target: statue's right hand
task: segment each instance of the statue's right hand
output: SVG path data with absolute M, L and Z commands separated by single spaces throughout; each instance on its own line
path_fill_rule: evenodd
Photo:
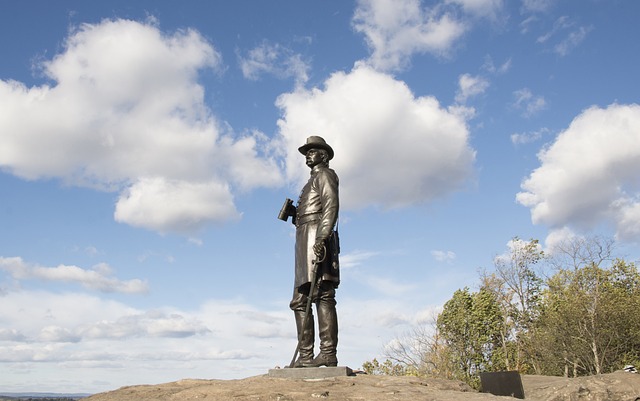
M 317 258 L 323 258 L 325 250 L 326 250 L 325 241 L 324 239 L 316 239 L 316 241 L 313 247 L 314 254 L 315 254 Z

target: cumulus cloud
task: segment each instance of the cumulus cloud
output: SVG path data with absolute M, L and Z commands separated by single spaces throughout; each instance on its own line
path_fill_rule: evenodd
M 545 239 L 545 253 L 552 255 L 555 253 L 559 246 L 561 246 L 578 237 L 570 228 L 565 226 L 559 229 L 554 229 L 550 230 L 550 231 Z
M 45 267 L 27 263 L 23 261 L 21 257 L 12 257 L 10 258 L 0 257 L 0 270 L 7 271 L 15 280 L 32 280 L 34 279 L 55 282 L 77 283 L 87 288 L 104 292 L 137 293 L 143 293 L 147 291 L 148 287 L 147 283 L 139 279 L 135 279 L 123 281 L 111 276 L 113 275 L 112 269 L 106 264 L 99 264 L 95 266 L 90 270 L 80 268 L 76 266 L 62 265 L 55 267 Z
M 116 221 L 124 222 L 134 226 L 147 227 L 153 227 L 162 232 L 169 227 L 174 231 L 187 233 L 196 228 L 200 228 L 206 221 L 222 221 L 231 217 L 238 217 L 228 185 L 213 181 L 200 183 L 177 180 L 168 180 L 162 176 L 154 178 L 141 178 L 122 193 L 116 205 L 116 209 L 114 214 Z M 213 209 L 210 205 L 217 205 Z
M 518 258 L 523 253 L 527 246 L 532 242 L 523 240 L 518 238 L 514 238 L 507 242 L 507 250 L 505 253 L 498 255 L 494 258 L 494 264 L 505 264 L 518 263 L 516 260 L 514 263 L 514 257 Z M 535 251 L 542 251 L 542 246 L 538 243 L 535 247 Z
M 459 77 L 459 83 L 458 81 L 459 88 L 456 94 L 455 98 L 456 102 L 460 103 L 464 103 L 470 98 L 484 93 L 489 86 L 489 81 L 481 76 L 472 76 L 469 74 L 464 74 Z
M 159 231 L 194 231 L 206 224 L 238 217 L 229 187 L 251 188 L 257 185 L 272 186 L 281 184 L 281 177 L 275 161 L 257 150 L 255 144 L 262 139 L 253 134 L 238 138 L 222 131 L 218 122 L 204 102 L 204 89 L 198 82 L 198 73 L 205 69 L 219 69 L 222 63 L 220 54 L 196 31 L 187 30 L 165 35 L 154 25 L 125 20 L 106 20 L 98 24 L 84 24 L 73 31 L 67 39 L 62 52 L 39 66 L 49 83 L 31 87 L 15 81 L 0 81 L 0 168 L 26 179 L 58 178 L 69 184 L 121 192 L 116 214 L 119 221 Z M 192 193 L 176 198 L 176 189 Z M 165 205 L 144 210 L 152 202 Z M 194 200 L 197 206 L 186 204 L 185 200 Z M 249 178 L 258 171 L 259 179 Z
M 238 58 L 241 70 L 245 78 L 253 80 L 258 80 L 262 74 L 269 74 L 281 79 L 294 78 L 297 85 L 301 85 L 307 82 L 308 78 L 308 72 L 310 68 L 309 63 L 304 60 L 300 54 L 296 54 L 290 49 L 280 44 L 265 41 L 258 46 L 252 49 L 245 55 L 238 53 Z
M 517 90 L 512 93 L 515 99 L 513 106 L 517 109 L 522 110 L 523 116 L 530 117 L 542 110 L 546 108 L 546 102 L 543 96 L 535 96 L 528 87 L 523 89 Z
M 281 95 L 276 102 L 283 112 L 283 118 L 278 121 L 283 148 L 287 150 L 286 163 L 287 173 L 292 181 L 300 183 L 308 179 L 308 171 L 301 162 L 301 157 L 297 150 L 310 134 L 322 135 L 334 149 L 336 156 L 330 163 L 338 172 L 341 182 L 341 207 L 351 209 L 374 205 L 389 208 L 421 203 L 444 196 L 460 188 L 471 175 L 475 154 L 468 142 L 468 129 L 464 118 L 441 107 L 434 97 L 415 97 L 404 83 L 360 64 L 350 73 L 335 73 L 325 83 L 324 89 L 299 90 Z
M 420 0 L 359 0 L 352 21 L 355 32 L 363 33 L 372 54 L 367 63 L 379 70 L 390 71 L 405 68 L 408 64 L 412 55 L 416 53 L 429 53 L 441 56 L 447 54 L 452 46 L 463 34 L 467 29 L 466 24 L 455 17 L 454 13 L 440 6 L 436 6 L 430 9 L 422 8 Z
M 559 134 L 554 143 L 542 150 L 538 155 L 541 164 L 521 184 L 522 191 L 515 197 L 519 203 L 531 209 L 532 221 L 536 224 L 544 224 L 555 229 L 561 229 L 566 226 L 582 229 L 588 229 L 603 223 L 610 224 L 614 227 L 619 239 L 640 241 L 640 181 L 637 173 L 640 168 L 640 106 L 636 104 L 624 105 L 614 104 L 604 108 L 594 106 L 585 110 L 573 120 L 568 128 Z
M 359 0 L 351 23 L 355 31 L 363 34 L 371 52 L 371 56 L 367 62 L 380 71 L 402 70 L 408 66 L 413 55 L 428 53 L 440 57 L 449 55 L 451 49 L 462 35 L 470 29 L 474 18 L 487 18 L 495 22 L 503 21 L 500 17 L 504 11 L 504 0 L 445 0 L 433 5 L 423 6 L 422 0 Z

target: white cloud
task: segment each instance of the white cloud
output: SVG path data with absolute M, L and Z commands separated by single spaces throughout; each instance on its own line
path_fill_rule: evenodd
M 26 339 L 24 335 L 19 331 L 15 329 L 12 329 L 0 328 L 0 341 L 5 341 L 18 342 L 23 341 Z
M 519 25 L 520 27 L 520 33 L 524 35 L 525 34 L 529 33 L 529 32 L 532 28 L 531 26 L 538 21 L 537 17 L 532 15 L 523 20 Z
M 75 293 L 56 293 L 40 291 L 14 290 L 3 296 L 0 305 L 0 313 L 3 317 L 6 328 L 20 337 L 26 342 L 31 342 L 38 338 L 43 329 L 48 326 L 55 326 L 64 328 L 75 333 L 83 324 L 92 324 L 102 319 L 109 320 L 115 320 L 124 315 L 140 313 L 139 311 L 117 302 L 104 300 L 92 295 Z
M 25 391 L 36 382 L 43 391 L 104 391 L 127 385 L 168 382 L 187 377 L 214 377 L 218 379 L 231 379 L 261 374 L 270 368 L 288 363 L 295 348 L 295 323 L 286 298 L 276 300 L 272 303 L 255 300 L 259 305 L 252 305 L 240 299 L 209 299 L 193 309 L 157 308 L 145 311 L 122 303 L 85 294 L 22 290 L 9 292 L 1 298 L 0 309 L 4 327 L 0 329 L 0 361 L 3 371 L 3 379 L 14 384 L 4 391 Z M 390 297 L 381 297 L 378 291 L 369 298 L 350 297 L 348 292 L 339 293 L 340 344 L 338 350 L 340 363 L 356 368 L 382 350 L 382 345 L 401 331 L 424 319 L 425 308 L 430 308 L 430 293 L 419 286 L 398 284 L 392 281 L 371 283 L 388 291 Z M 72 376 L 74 381 L 71 387 L 63 380 Z
M 100 252 L 95 246 L 88 246 L 83 250 L 87 253 L 86 254 L 93 257 L 94 256 L 96 256 L 101 253 Z
M 227 185 L 213 181 L 200 183 L 177 180 L 168 180 L 162 177 L 146 179 L 140 179 L 125 191 L 121 195 L 116 205 L 114 216 L 116 221 L 125 222 L 131 225 L 150 228 L 162 232 L 169 228 L 173 231 L 188 233 L 203 226 L 207 222 L 240 217 L 234 206 L 232 196 Z M 217 205 L 213 209 L 210 205 Z
M 137 310 L 120 303 L 82 294 L 67 293 L 57 294 L 41 291 L 15 291 L 3 296 L 0 311 L 7 328 L 0 331 L 0 341 L 13 342 L 12 346 L 0 347 L 0 361 L 26 362 L 38 360 L 49 361 L 116 361 L 120 358 L 131 362 L 137 359 L 197 359 L 244 358 L 257 352 L 242 351 L 233 340 L 239 336 L 245 337 L 237 328 L 261 325 L 282 326 L 283 316 L 269 312 L 261 312 L 266 316 L 271 315 L 272 319 L 248 319 L 242 312 L 256 310 L 250 306 L 235 302 L 211 302 L 202 306 L 202 310 L 189 312 L 169 309 Z M 216 344 L 228 343 L 226 354 L 218 351 L 211 346 L 202 347 L 203 338 L 210 342 L 215 329 Z M 190 336 L 189 342 L 179 341 Z M 290 333 L 290 337 L 295 337 L 295 333 Z M 113 347 L 105 347 L 106 343 Z M 108 348 L 118 350 L 112 352 Z
M 569 35 L 554 47 L 554 51 L 561 56 L 565 56 L 582 42 L 586 38 L 587 34 L 591 31 L 591 27 L 578 27 L 577 29 L 569 33 Z
M 80 336 L 71 332 L 69 329 L 58 326 L 44 326 L 37 337 L 37 341 L 41 342 L 56 343 L 75 343 L 80 341 Z
M 506 245 L 507 245 L 507 250 L 505 253 L 498 255 L 494 258 L 494 264 L 503 263 L 507 264 L 511 263 L 513 257 L 522 253 L 526 247 L 530 244 L 530 241 L 527 241 L 517 238 L 508 241 Z M 542 251 L 542 247 L 539 243 L 535 246 L 537 251 Z
M 456 4 L 462 7 L 465 12 L 471 15 L 482 17 L 486 17 L 492 19 L 496 19 L 501 13 L 504 7 L 504 0 L 446 0 L 445 3 L 450 4 Z
M 340 256 L 340 265 L 341 269 L 346 269 L 358 266 L 364 262 L 378 255 L 380 253 L 375 251 L 370 251 L 356 250 L 351 252 Z
M 204 88 L 197 82 L 199 70 L 221 68 L 221 55 L 195 31 L 189 30 L 163 35 L 156 26 L 125 20 L 106 20 L 96 25 L 84 24 L 70 34 L 61 53 L 41 65 L 44 74 L 52 83 L 29 88 L 18 82 L 0 80 L 0 167 L 25 179 L 58 178 L 70 184 L 122 192 L 117 214 L 122 222 L 161 231 L 195 231 L 204 224 L 238 217 L 229 187 L 247 188 L 278 185 L 283 181 L 276 163 L 257 148 L 259 135 L 236 138 L 221 132 L 219 124 L 204 102 Z M 194 192 L 184 198 L 213 202 L 196 210 L 188 204 L 176 204 L 145 210 L 134 210 L 151 202 L 162 203 L 171 197 L 176 188 Z M 140 198 L 137 203 L 130 197 L 134 192 Z M 185 214 L 190 221 L 180 220 Z M 225 215 L 217 210 L 229 211 Z
M 405 294 L 416 290 L 418 284 L 413 281 L 409 283 L 397 281 L 390 277 L 386 277 L 378 275 L 373 275 L 369 274 L 361 277 L 362 282 L 369 286 L 373 290 L 387 297 L 393 297 L 399 294 Z
M 549 10 L 558 0 L 523 0 L 523 10 L 527 12 L 544 12 Z
M 521 145 L 530 143 L 535 142 L 542 138 L 545 135 L 549 134 L 549 129 L 545 128 L 538 129 L 540 130 L 524 133 L 515 133 L 510 136 L 511 142 L 515 145 Z
M 455 252 L 451 251 L 433 250 L 431 254 L 437 261 L 442 262 L 451 263 L 454 259 L 455 261 L 456 256 Z
M 565 226 L 559 229 L 552 229 L 548 234 L 545 240 L 545 252 L 549 255 L 553 255 L 558 246 L 566 243 L 576 237 L 576 235 L 570 228 Z
M 354 30 L 365 35 L 365 39 L 372 53 L 368 63 L 375 68 L 382 71 L 402 70 L 408 66 L 413 55 L 427 53 L 437 56 L 448 56 L 455 43 L 470 29 L 474 18 L 488 18 L 494 22 L 504 22 L 504 0 L 445 0 L 433 5 L 423 6 L 422 0 L 359 0 L 352 21 Z
M 555 21 L 552 29 L 543 35 L 539 36 L 536 41 L 538 43 L 544 43 L 548 41 L 548 40 L 559 32 L 571 28 L 575 23 L 567 16 L 561 16 Z
M 516 109 L 522 110 L 525 117 L 530 117 L 540 111 L 546 108 L 546 102 L 543 96 L 535 96 L 529 88 L 525 88 L 512 92 L 515 98 L 515 102 L 513 104 Z
M 346 209 L 363 208 L 368 206 L 397 207 L 425 202 L 448 194 L 460 188 L 472 174 L 475 152 L 468 144 L 468 129 L 463 117 L 443 109 L 434 97 L 415 97 L 404 83 L 360 64 L 350 73 L 335 73 L 325 83 L 324 89 L 299 90 L 279 97 L 277 104 L 283 111 L 283 118 L 278 121 L 283 149 L 287 150 L 286 162 L 287 174 L 293 182 L 302 183 L 309 177 L 297 148 L 306 142 L 307 135 L 322 135 L 334 149 L 336 156 L 330 163 L 341 179 L 341 207 Z
M 297 85 L 301 85 L 307 82 L 308 78 L 309 64 L 304 60 L 300 54 L 296 54 L 290 49 L 280 44 L 264 41 L 263 43 L 248 52 L 247 56 L 238 55 L 239 63 L 243 74 L 246 79 L 257 80 L 263 74 L 270 74 L 282 79 L 293 77 Z
M 551 40 L 551 38 L 563 35 L 568 31 L 570 31 L 566 36 L 553 46 L 553 51 L 561 56 L 565 56 L 581 43 L 583 42 L 587 35 L 592 29 L 592 27 L 585 27 L 583 26 L 575 27 L 576 23 L 572 19 L 567 16 L 560 16 L 555 22 L 551 30 L 537 38 L 537 43 L 545 43 Z
M 19 257 L 12 257 L 10 258 L 0 257 L 0 270 L 7 271 L 15 280 L 30 280 L 34 279 L 47 281 L 77 283 L 87 288 L 105 292 L 136 293 L 143 293 L 147 291 L 148 287 L 147 283 L 139 279 L 135 279 L 124 281 L 112 277 L 112 270 L 107 264 L 99 264 L 88 270 L 75 266 L 61 265 L 54 267 L 46 267 L 30 264 L 25 262 Z
M 372 53 L 368 62 L 377 69 L 385 71 L 398 70 L 406 67 L 414 53 L 429 53 L 437 55 L 446 55 L 459 37 L 468 29 L 465 23 L 455 18 L 454 14 L 438 6 L 428 9 L 422 9 L 420 0 L 359 0 L 352 20 L 355 31 L 364 34 L 368 45 Z
M 487 55 L 485 58 L 485 62 L 483 63 L 482 68 L 490 73 L 500 75 L 505 73 L 509 71 L 511 67 L 513 59 L 509 58 L 499 66 L 496 66 L 491 56 Z
M 459 83 L 458 81 L 459 88 L 456 94 L 455 98 L 456 102 L 460 103 L 464 103 L 470 98 L 484 93 L 489 86 L 489 81 L 482 77 L 478 76 L 472 76 L 469 74 L 462 74 L 459 78 Z
M 121 339 L 133 337 L 157 337 L 180 338 L 188 337 L 208 332 L 209 331 L 199 319 L 187 318 L 179 313 L 168 313 L 158 310 L 143 313 L 131 314 L 124 316 L 112 321 L 104 320 L 78 328 L 78 332 L 85 338 L 98 339 Z
M 213 377 L 227 379 L 259 374 L 290 358 L 295 346 L 295 324 L 286 300 L 273 311 L 268 309 L 262 310 L 237 300 L 210 300 L 195 310 L 185 311 L 166 308 L 144 311 L 132 308 L 124 304 L 81 294 L 34 291 L 16 291 L 6 294 L 0 303 L 0 315 L 6 328 L 0 329 L 0 362 L 3 372 L 3 379 L 16 383 L 11 391 L 21 391 L 36 382 L 43 391 L 70 391 L 62 379 L 69 377 L 75 378 L 73 386 L 81 391 L 105 391 L 124 385 L 165 382 L 187 377 Z M 29 372 L 28 376 L 23 375 L 25 367 Z M 263 302 L 260 308 L 269 308 Z M 96 383 L 95 377 L 100 377 L 100 383 Z
M 640 240 L 640 199 L 640 183 L 637 173 L 640 169 L 640 106 L 636 104 L 626 105 L 613 104 L 606 108 L 594 107 L 587 109 L 574 119 L 568 128 L 559 134 L 555 142 L 541 151 L 538 156 L 541 164 L 521 184 L 522 192 L 518 193 L 516 198 L 519 203 L 531 209 L 532 221 L 536 224 L 544 224 L 557 230 L 566 226 L 586 230 L 604 222 L 615 226 L 618 237 L 624 240 Z

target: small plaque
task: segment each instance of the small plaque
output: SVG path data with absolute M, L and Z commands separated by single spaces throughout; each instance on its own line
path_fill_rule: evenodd
M 488 372 L 480 373 L 480 377 L 482 389 L 482 392 L 500 396 L 509 396 L 521 399 L 525 399 L 521 378 L 519 372 L 515 371 L 503 371 L 501 372 Z

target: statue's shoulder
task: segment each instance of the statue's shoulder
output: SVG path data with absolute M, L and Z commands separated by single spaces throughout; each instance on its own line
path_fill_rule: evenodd
M 322 165 L 319 165 L 315 167 L 317 174 L 325 174 L 336 175 L 335 171 L 332 169 L 326 166 Z
M 335 171 L 331 168 L 322 166 L 318 170 L 318 177 L 322 177 L 329 180 L 333 181 L 338 182 L 338 177 Z

